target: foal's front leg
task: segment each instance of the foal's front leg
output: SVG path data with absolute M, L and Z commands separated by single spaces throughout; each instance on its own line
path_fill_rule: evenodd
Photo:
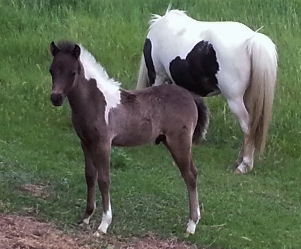
M 91 148 L 88 146 L 82 141 L 81 140 L 81 144 L 84 155 L 85 161 L 85 175 L 87 187 L 87 198 L 86 209 L 82 219 L 78 222 L 81 223 L 89 224 L 90 219 L 92 216 L 96 208 L 96 203 L 95 199 L 96 191 L 95 186 L 96 188 L 97 172 L 95 168 L 92 156 Z
M 102 219 L 101 223 L 97 231 L 93 234 L 96 236 L 100 236 L 100 233 L 106 234 L 108 228 L 111 223 L 112 219 L 112 213 L 110 199 L 109 191 L 110 179 L 110 151 L 111 147 L 109 143 L 101 144 L 96 145 L 93 151 L 93 156 L 95 168 L 98 174 L 98 183 L 99 187 L 102 197 L 103 210 Z

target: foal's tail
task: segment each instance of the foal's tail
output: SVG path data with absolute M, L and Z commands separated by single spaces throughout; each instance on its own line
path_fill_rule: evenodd
M 192 142 L 195 144 L 199 143 L 201 139 L 205 139 L 205 136 L 207 132 L 207 129 L 209 125 L 209 110 L 204 100 L 204 99 L 199 96 L 192 93 L 195 102 L 197 107 L 198 117 L 197 122 L 193 135 Z
M 146 64 L 145 61 L 143 53 L 141 59 L 140 64 L 138 76 L 138 79 L 136 89 L 141 89 L 145 88 L 149 86 L 149 80 L 147 72 Z
M 246 142 L 254 145 L 256 154 L 263 152 L 266 142 L 268 130 L 269 122 L 271 118 L 277 72 L 277 59 L 278 59 L 276 47 L 269 37 L 263 34 L 256 32 L 247 42 L 247 49 L 251 59 L 251 74 L 250 85 L 246 92 L 244 99 L 249 115 L 249 134 Z

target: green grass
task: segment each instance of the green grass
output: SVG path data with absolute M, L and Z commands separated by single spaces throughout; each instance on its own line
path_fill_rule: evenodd
M 222 97 L 206 99 L 211 111 L 211 123 L 206 142 L 194 148 L 194 159 L 199 170 L 199 195 L 203 208 L 202 219 L 194 236 L 184 238 L 184 230 L 188 215 L 188 203 L 184 184 L 165 147 L 153 145 L 130 149 L 114 150 L 111 177 L 111 193 L 114 217 L 108 233 L 126 236 L 141 235 L 151 231 L 163 237 L 176 236 L 180 239 L 201 246 L 211 246 L 225 248 L 299 248 L 301 243 L 300 184 L 301 166 L 300 152 L 301 114 L 300 110 L 301 50 L 300 43 L 301 1 L 224 0 L 182 1 L 172 1 L 173 8 L 186 9 L 192 17 L 204 20 L 234 20 L 242 22 L 254 29 L 264 26 L 262 32 L 270 36 L 277 45 L 279 53 L 279 72 L 273 119 L 270 129 L 268 146 L 261 160 L 256 161 L 255 168 L 250 174 L 241 176 L 233 174 L 233 164 L 237 156 L 242 136 L 237 123 Z M 84 210 L 86 194 L 82 152 L 70 122 L 70 111 L 67 104 L 60 108 L 54 108 L 49 101 L 51 83 L 48 69 L 51 60 L 48 50 L 51 41 L 66 38 L 83 44 L 107 70 L 110 75 L 122 83 L 124 88 L 134 89 L 142 48 L 151 12 L 163 14 L 170 1 L 149 0 L 131 0 L 123 1 L 111 0 L 96 1 L 54 0 L 16 0 L 8 1 L 0 0 L 0 172 L 0 211 L 32 214 L 54 222 L 66 229 L 71 229 Z M 47 185 L 49 196 L 43 199 L 18 191 L 19 187 L 27 183 Z M 99 207 L 92 222 L 100 222 L 101 212 Z

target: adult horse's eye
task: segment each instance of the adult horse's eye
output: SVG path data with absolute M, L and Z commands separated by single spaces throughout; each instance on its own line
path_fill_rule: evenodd
M 75 77 L 76 73 L 76 71 L 75 71 L 71 73 L 72 77 Z

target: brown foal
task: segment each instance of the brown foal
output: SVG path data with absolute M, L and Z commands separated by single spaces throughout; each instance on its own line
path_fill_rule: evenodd
M 186 184 L 189 198 L 189 220 L 186 231 L 192 235 L 200 218 L 200 213 L 197 189 L 197 171 L 193 163 L 191 153 L 192 142 L 196 142 L 205 135 L 209 121 L 208 109 L 203 99 L 196 97 L 188 91 L 178 86 L 172 85 L 162 85 L 142 90 L 128 91 L 120 88 L 120 84 L 109 77 L 105 70 L 86 49 L 79 45 L 69 41 L 61 41 L 56 45 L 53 41 L 49 47 L 53 58 L 50 68 L 50 73 L 52 77 L 52 89 L 51 100 L 53 105 L 60 106 L 67 96 L 72 112 L 72 122 L 75 130 L 80 139 L 85 161 L 85 173 L 87 188 L 87 201 L 86 210 L 80 222 L 88 223 L 96 207 L 95 197 L 96 193 L 96 181 L 102 196 L 103 210 L 102 221 L 95 234 L 106 233 L 112 219 L 112 215 L 109 191 L 110 179 L 110 156 L 111 146 L 138 146 L 155 142 L 157 144 L 161 142 L 167 147 L 179 169 Z

